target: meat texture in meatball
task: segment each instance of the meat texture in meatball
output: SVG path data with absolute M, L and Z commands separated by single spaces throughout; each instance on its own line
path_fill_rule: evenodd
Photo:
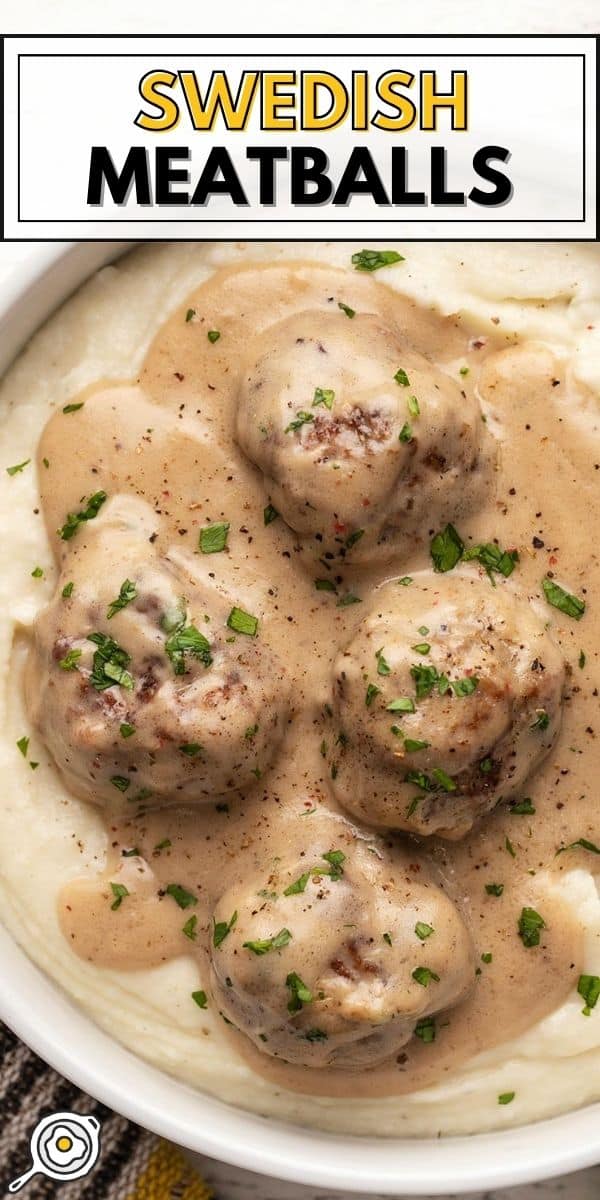
M 364 1069 L 391 1058 L 415 1034 L 425 1040 L 435 1039 L 435 1014 L 457 1003 L 468 991 L 474 981 L 472 937 L 454 904 L 428 876 L 424 865 L 408 852 L 395 851 L 393 861 L 358 838 L 342 850 L 326 841 L 243 881 L 223 896 L 215 909 L 212 944 L 212 990 L 221 1012 L 264 1053 L 295 1064 L 317 1068 Z
M 402 549 L 402 543 L 422 536 L 423 515 L 444 514 L 444 519 L 469 509 L 485 488 L 491 445 L 476 397 L 462 393 L 458 383 L 410 347 L 395 328 L 387 326 L 378 315 L 357 313 L 354 317 L 316 310 L 303 312 L 271 326 L 254 341 L 243 371 L 237 418 L 237 439 L 247 455 L 263 472 L 270 499 L 287 523 L 305 539 L 317 536 L 344 556 L 351 548 L 353 561 L 365 561 Z
M 147 806 L 201 802 L 254 784 L 275 756 L 287 722 L 289 686 L 287 672 L 268 647 L 260 627 L 252 634 L 252 615 L 247 634 L 226 627 L 229 614 L 240 598 L 226 598 L 206 576 L 202 587 L 181 569 L 177 554 L 160 559 L 150 542 L 154 514 L 145 504 L 127 497 L 115 497 L 86 529 L 66 559 L 54 600 L 38 615 L 28 667 L 27 694 L 30 714 L 68 785 L 76 794 L 101 804 L 118 803 L 131 812 L 131 801 Z
M 429 571 L 416 574 L 408 587 L 391 580 L 375 593 L 370 609 L 350 644 L 339 654 L 334 667 L 334 716 L 344 734 L 333 789 L 342 806 L 372 825 L 459 839 L 501 800 L 514 796 L 552 747 L 560 726 L 565 663 L 540 614 L 510 583 L 495 587 L 468 567 L 442 576 Z

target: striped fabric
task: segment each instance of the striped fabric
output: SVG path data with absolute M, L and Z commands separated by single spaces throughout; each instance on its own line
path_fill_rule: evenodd
M 0 1024 L 0 1200 L 10 1200 L 8 1184 L 27 1170 L 30 1163 L 30 1139 L 34 1128 L 43 1117 L 55 1112 L 79 1112 L 95 1116 L 101 1124 L 101 1153 L 98 1162 L 87 1177 L 67 1182 L 58 1182 L 37 1174 L 18 1194 L 26 1200 L 120 1200 L 211 1200 L 209 1188 L 185 1161 L 178 1149 L 114 1113 L 82 1092 L 55 1072 L 39 1059 L 5 1027 Z

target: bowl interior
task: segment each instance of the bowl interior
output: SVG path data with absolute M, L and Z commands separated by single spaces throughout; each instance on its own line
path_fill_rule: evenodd
M 347 1192 L 424 1195 L 476 1190 L 529 1182 L 590 1165 L 600 1160 L 600 1104 L 519 1129 L 467 1138 L 383 1140 L 334 1136 L 279 1123 L 238 1110 L 176 1081 L 133 1055 L 99 1029 L 29 958 L 0 925 L 0 1016 L 34 1051 L 73 1082 L 121 1114 L 189 1149 L 268 1176 Z M 92 272 L 128 249 L 125 243 L 85 243 L 40 248 L 14 280 L 4 287 L 0 304 L 0 372 L 5 368 L 38 325 Z

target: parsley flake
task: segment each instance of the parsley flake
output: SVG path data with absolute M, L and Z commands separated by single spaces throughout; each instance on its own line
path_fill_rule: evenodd
M 209 525 L 201 530 L 199 536 L 199 548 L 202 554 L 209 554 L 221 552 L 226 548 L 230 526 L 230 522 L 220 522 Z
M 404 261 L 404 256 L 393 250 L 382 251 L 369 249 L 364 249 L 359 252 L 353 254 L 351 260 L 353 266 L 358 270 L 371 272 L 396 263 Z

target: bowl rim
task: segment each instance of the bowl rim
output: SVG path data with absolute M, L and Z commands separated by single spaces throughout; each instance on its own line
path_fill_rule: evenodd
M 590 1166 L 600 1161 L 600 1102 L 514 1129 L 458 1137 L 432 1138 L 369 1138 L 330 1134 L 257 1116 L 190 1087 L 129 1051 L 96 1024 L 52 978 L 36 965 L 4 926 L 0 925 L 0 1018 L 45 1061 L 86 1092 L 125 1117 L 189 1150 L 270 1178 L 353 1193 L 391 1195 L 443 1195 L 530 1183 Z M 29 259 L 15 268 L 0 285 L 0 371 L 14 359 L 30 335 L 88 277 L 132 246 L 132 242 L 33 244 Z

